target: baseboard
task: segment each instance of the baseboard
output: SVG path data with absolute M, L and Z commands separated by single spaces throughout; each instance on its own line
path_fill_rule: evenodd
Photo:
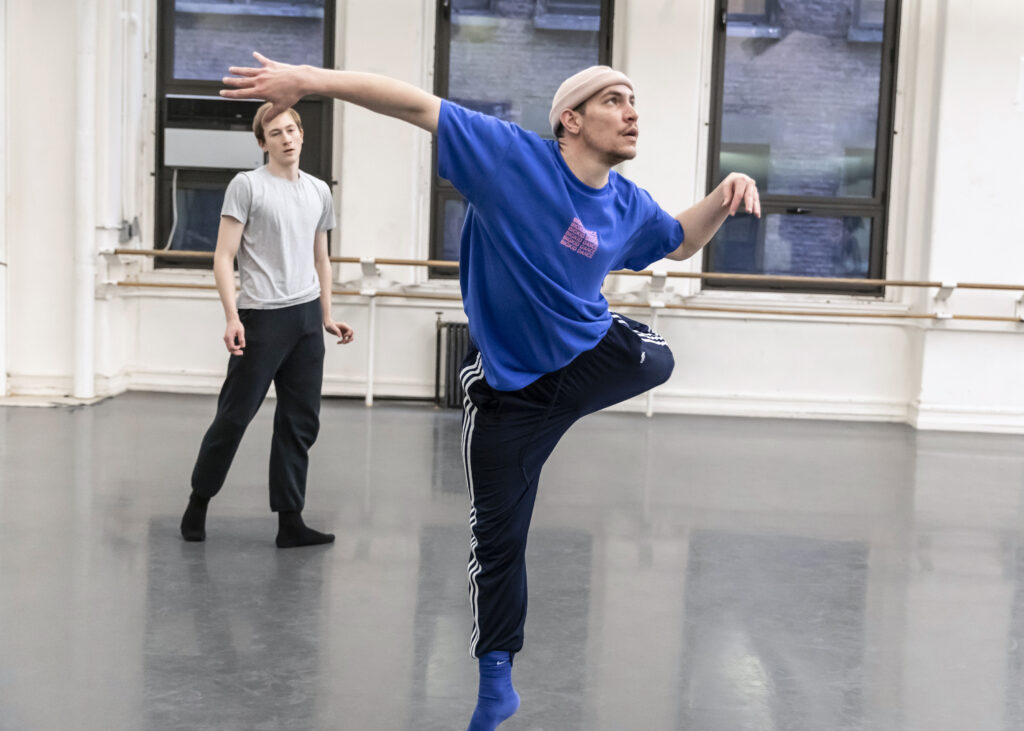
M 128 381 L 128 390 L 173 393 L 218 394 L 225 376 L 223 371 L 163 371 L 150 369 L 134 372 Z M 377 379 L 374 384 L 375 397 L 424 399 L 434 397 L 434 383 L 396 379 Z M 366 393 L 366 382 L 361 378 L 340 376 L 328 374 L 324 378 L 322 392 L 325 396 L 365 398 Z M 268 397 L 274 398 L 274 390 L 272 385 Z
M 758 418 L 790 418 L 851 421 L 906 422 L 908 414 L 906 403 L 899 401 L 867 400 L 849 400 L 772 397 L 750 394 L 714 394 L 691 392 L 665 388 L 655 390 L 653 398 L 653 413 L 660 413 L 745 417 Z M 648 402 L 645 394 L 619 405 L 614 409 L 635 412 L 646 412 Z
M 950 431 L 1011 434 L 1024 434 L 1024 412 L 1012 409 L 969 409 L 958 406 L 914 403 L 908 409 L 908 423 L 919 430 Z
M 132 371 L 128 383 L 128 390 L 168 393 L 201 394 L 218 394 L 224 379 L 224 370 L 214 371 L 167 371 L 148 369 Z
M 12 374 L 8 375 L 8 392 L 11 397 L 18 398 L 37 398 L 41 399 L 54 398 L 68 398 L 73 391 L 73 378 L 63 376 L 31 376 Z
M 84 405 L 95 403 L 109 397 L 114 396 L 127 390 L 128 377 L 122 373 L 112 376 L 96 376 L 94 382 L 95 396 L 85 399 L 73 397 L 74 381 L 72 377 L 56 376 L 31 376 L 13 375 L 8 377 L 8 395 L 0 401 L 4 405 L 31 406 Z
M 853 400 L 771 397 L 754 394 L 713 394 L 662 388 L 653 393 L 653 413 L 772 418 L 790 418 L 907 423 L 920 430 L 955 431 L 986 433 L 1024 434 L 1024 411 L 1012 409 L 971 409 L 960 406 L 877 400 Z M 5 405 L 56 405 L 90 403 L 130 390 L 174 393 L 217 394 L 223 382 L 223 371 L 181 371 L 140 370 L 96 378 L 96 397 L 85 400 L 72 398 L 73 379 L 69 377 L 11 375 L 8 379 L 10 397 L 0 400 Z M 374 398 L 430 400 L 434 395 L 434 383 L 400 379 L 377 379 L 374 384 Z M 367 384 L 360 378 L 327 375 L 324 380 L 323 395 L 364 398 Z M 613 407 L 612 412 L 647 413 L 648 395 L 643 395 Z

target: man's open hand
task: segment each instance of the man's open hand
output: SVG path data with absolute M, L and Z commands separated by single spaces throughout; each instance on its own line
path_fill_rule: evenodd
M 257 52 L 253 52 L 254 58 L 260 63 L 260 67 L 230 67 L 228 72 L 232 75 L 222 78 L 223 85 L 233 88 L 220 90 L 220 96 L 235 99 L 262 99 L 274 104 L 265 117 L 263 122 L 268 122 L 279 114 L 291 107 L 305 95 L 302 86 L 303 73 L 301 67 L 270 60 Z

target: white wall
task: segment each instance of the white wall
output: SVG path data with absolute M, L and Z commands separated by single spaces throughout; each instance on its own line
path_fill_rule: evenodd
M 930 183 L 934 201 L 930 211 L 931 225 L 922 275 L 929 279 L 1017 284 L 1024 280 L 1024 222 L 1020 215 L 1019 171 L 1024 165 L 1024 111 L 1016 105 L 1024 47 L 1024 6 L 1015 0 L 990 0 L 984 3 L 948 0 L 936 39 L 943 49 L 935 68 L 938 89 L 932 153 L 934 180 L 913 180 L 913 185 Z M 1021 431 L 1024 390 L 1013 365 L 1024 359 L 1024 345 L 1019 326 L 1000 327 L 936 327 L 924 332 L 921 389 L 914 407 L 916 425 L 923 427 Z M 1012 315 L 1013 302 L 1022 292 L 1003 294 L 958 292 L 958 305 L 971 312 Z
M 677 372 L 655 396 L 655 410 L 662 411 L 910 421 L 920 427 L 1024 431 L 1024 389 L 1013 384 L 1024 346 L 1019 324 L 728 314 L 662 309 L 657 324 L 676 352 Z M 1024 222 L 1014 215 L 1018 172 L 1024 162 L 1024 112 L 1015 103 L 1024 39 L 1024 6 L 1016 0 L 903 0 L 888 266 L 890 278 L 1024 283 Z M 71 383 L 70 292 L 74 180 L 59 173 L 73 162 L 73 54 L 76 30 L 60 0 L 15 4 L 8 12 L 9 99 L 27 99 L 46 89 L 47 109 L 9 104 L 9 201 L 6 230 L 11 277 L 8 340 L 10 387 L 16 393 L 67 394 Z M 713 1 L 617 1 L 614 62 L 634 78 L 641 98 L 644 136 L 639 157 L 624 170 L 670 211 L 683 209 L 702 194 L 705 173 Z M 428 258 L 430 138 L 414 128 L 339 104 L 337 108 L 336 192 L 340 223 L 334 251 L 342 256 Z M 105 394 L 128 388 L 215 392 L 223 375 L 222 316 L 213 291 L 100 288 L 97 310 L 97 391 Z M 97 221 L 102 226 L 137 213 L 142 216 L 142 247 L 152 247 L 152 161 L 155 4 L 150 0 L 100 0 L 101 38 L 98 78 L 101 139 Z M 452 302 L 378 298 L 375 339 L 369 336 L 366 298 L 338 298 L 336 314 L 357 328 L 357 342 L 345 348 L 329 347 L 324 392 L 362 396 L 367 386 L 370 339 L 375 343 L 373 381 L 378 396 L 432 396 L 435 312 L 462 319 Z M 424 0 L 411 12 L 409 0 L 339 0 L 338 66 L 387 74 L 431 88 L 435 3 Z M 698 291 L 696 280 L 671 280 L 674 292 L 701 306 L 897 313 L 930 308 L 930 291 L 892 288 L 882 300 L 853 297 Z M 211 283 L 207 272 L 153 271 L 148 261 L 100 259 L 100 278 Z M 951 301 L 953 312 L 1013 316 L 1020 292 L 974 293 L 958 290 Z M 383 276 L 403 284 L 425 283 L 425 270 L 385 266 Z M 112 55 L 128 57 L 142 73 L 138 80 L 112 75 Z M 642 279 L 622 278 L 609 283 L 612 300 L 642 286 Z M 694 271 L 700 261 L 659 264 L 662 270 Z M 359 267 L 339 266 L 339 281 L 358 280 Z M 124 27 L 118 9 L 133 7 L 138 22 Z M 111 231 L 99 230 L 96 248 L 109 244 Z M 648 321 L 651 313 L 642 308 L 628 312 Z M 643 409 L 647 402 L 639 398 L 623 408 Z
M 75 95 L 73 88 L 76 40 L 74 6 L 52 0 L 48 2 L 12 3 L 8 6 L 7 64 L 8 156 L 7 242 L 8 270 L 8 360 L 9 388 L 16 393 L 24 386 L 44 381 L 63 393 L 70 393 L 72 370 L 71 300 L 74 229 L 74 177 L 67 172 L 73 169 Z M 26 103 L 29 99 L 46 100 L 42 105 Z

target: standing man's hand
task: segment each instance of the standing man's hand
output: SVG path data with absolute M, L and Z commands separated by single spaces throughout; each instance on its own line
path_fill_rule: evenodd
M 263 99 L 274 104 L 264 118 L 264 122 L 268 122 L 300 100 L 305 95 L 302 85 L 302 69 L 298 66 L 272 61 L 256 51 L 252 55 L 262 65 L 258 67 L 229 67 L 229 73 L 233 75 L 222 79 L 224 85 L 234 88 L 220 91 L 220 95 L 227 98 L 242 99 Z
M 341 322 L 336 322 L 329 318 L 324 320 L 324 327 L 326 331 L 339 338 L 336 344 L 347 344 L 353 341 L 354 335 L 354 331 L 347 323 Z
M 759 194 L 754 179 L 742 173 L 732 173 L 724 179 L 719 188 L 723 193 L 722 207 L 728 207 L 730 216 L 734 215 L 742 202 L 747 212 L 759 218 L 761 217 L 761 208 Z
M 223 339 L 228 351 L 232 355 L 243 355 L 243 350 L 245 347 L 245 336 L 244 327 L 240 320 L 236 317 L 228 321 Z

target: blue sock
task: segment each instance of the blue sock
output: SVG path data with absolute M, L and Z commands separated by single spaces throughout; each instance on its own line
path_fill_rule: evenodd
M 511 716 L 519 709 L 520 697 L 513 687 L 511 677 L 512 659 L 507 651 L 494 651 L 485 654 L 479 658 L 479 668 L 480 678 L 477 705 L 467 731 L 494 731 L 498 725 Z

